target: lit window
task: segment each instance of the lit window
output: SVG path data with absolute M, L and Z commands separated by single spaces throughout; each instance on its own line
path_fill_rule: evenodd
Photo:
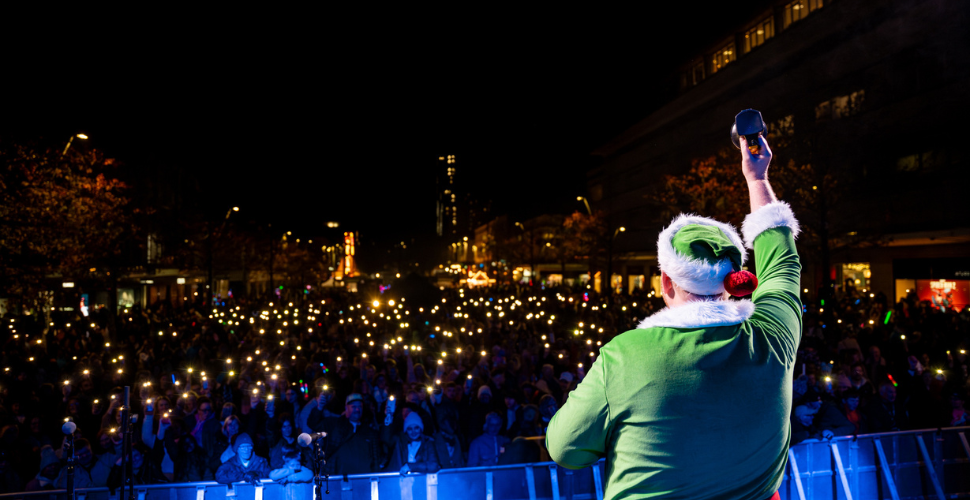
M 698 85 L 705 77 L 704 61 L 702 59 L 692 64 L 688 70 L 681 77 L 681 88 L 686 89 Z
M 744 53 L 750 52 L 753 48 L 761 45 L 768 39 L 774 36 L 773 17 L 769 17 L 759 22 L 758 22 L 756 26 L 745 32 L 744 39 Z
M 797 0 L 786 5 L 784 10 L 783 21 L 783 29 L 787 29 L 792 23 L 802 20 L 810 13 L 815 11 L 823 6 L 823 0 Z
M 838 119 L 855 115 L 861 111 L 864 103 L 865 94 L 864 90 L 859 90 L 848 95 L 838 96 L 818 104 L 815 109 L 817 122 L 821 122 Z
M 730 42 L 719 49 L 712 55 L 712 61 L 711 72 L 715 73 L 731 62 L 737 59 L 736 58 L 734 42 Z

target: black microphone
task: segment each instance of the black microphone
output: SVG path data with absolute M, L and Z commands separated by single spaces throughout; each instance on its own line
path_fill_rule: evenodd
M 63 424 L 61 428 L 63 434 L 68 435 L 73 435 L 77 429 L 77 425 L 73 422 L 69 421 Z
M 313 441 L 327 436 L 327 432 L 318 432 L 313 434 L 303 433 L 298 436 L 297 440 L 300 446 L 305 447 L 309 447 Z

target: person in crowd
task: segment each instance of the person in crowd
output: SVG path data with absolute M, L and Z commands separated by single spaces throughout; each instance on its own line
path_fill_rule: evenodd
M 856 435 L 868 433 L 868 426 L 860 410 L 860 404 L 861 400 L 859 392 L 854 388 L 850 388 L 841 393 L 841 405 L 838 407 L 842 414 L 853 426 L 853 430 L 852 434 Z
M 966 394 L 962 389 L 953 389 L 950 393 L 949 401 L 950 405 L 947 411 L 941 420 L 941 425 L 949 427 L 968 426 L 968 416 L 965 408 Z
M 74 481 L 75 488 L 83 488 L 102 487 L 106 486 L 111 469 L 118 457 L 108 453 L 97 456 L 93 452 L 90 442 L 86 439 L 79 439 L 75 438 L 75 453 L 76 465 L 74 469 Z M 67 468 L 63 467 L 54 483 L 56 489 L 65 489 L 67 485 Z
M 211 456 L 206 449 L 199 445 L 191 433 L 185 432 L 177 436 L 173 433 L 166 437 L 165 446 L 166 453 L 173 457 L 175 482 L 213 481 L 220 462 L 213 470 L 210 460 Z M 219 449 L 222 445 L 218 445 L 215 449 Z M 218 454 L 215 458 L 218 462 Z
M 22 482 L 20 476 L 14 468 L 11 459 L 11 454 L 6 448 L 0 448 L 0 491 L 14 492 L 20 490 Z
M 411 411 L 404 420 L 404 432 L 398 435 L 390 449 L 387 461 L 387 469 L 391 471 L 399 471 L 403 475 L 410 473 L 434 473 L 441 469 L 441 462 L 438 455 L 434 438 L 424 435 L 424 424 L 418 414 Z
M 513 438 L 518 435 L 524 409 L 520 403 L 516 395 L 511 393 L 505 395 L 504 399 L 505 407 L 505 425 L 503 431 L 505 435 Z
M 875 433 L 897 431 L 907 428 L 908 420 L 906 410 L 897 399 L 896 389 L 891 382 L 887 381 L 879 385 L 879 397 L 868 404 L 866 408 L 866 419 L 869 425 L 869 431 Z
M 236 415 L 231 415 L 222 423 L 221 432 L 226 440 L 222 441 L 227 444 L 227 448 L 223 450 L 220 456 L 220 463 L 225 463 L 230 460 L 235 452 L 235 447 L 230 444 L 236 436 L 241 433 L 242 427 L 241 420 Z
M 325 420 L 333 418 L 337 418 L 341 416 L 330 411 L 328 407 L 333 395 L 332 391 L 323 379 L 318 379 L 315 383 L 317 394 L 313 404 L 309 404 L 305 406 L 302 412 L 302 417 L 306 427 L 302 427 L 303 431 L 307 433 L 319 432 L 323 427 Z
M 792 445 L 808 440 L 813 440 L 830 439 L 835 436 L 832 430 L 824 430 L 818 427 L 815 422 L 817 411 L 806 405 L 799 405 L 794 408 L 792 417 L 791 438 Z
M 249 435 L 245 433 L 234 435 L 232 440 L 233 454 L 231 459 L 223 463 L 216 472 L 215 479 L 218 483 L 227 484 L 235 482 L 244 481 L 254 484 L 258 484 L 260 479 L 269 478 L 270 469 L 266 459 L 255 454 L 253 441 Z
M 378 432 L 368 423 L 362 422 L 363 410 L 363 396 L 357 393 L 352 393 L 345 399 L 345 412 L 339 417 L 326 420 L 322 422 L 309 422 L 316 433 L 322 431 L 327 433 L 327 440 L 326 452 L 328 473 L 337 475 L 369 473 L 377 470 L 382 462 L 381 442 Z
M 539 427 L 540 413 L 539 408 L 535 405 L 529 404 L 523 406 L 522 416 L 518 426 L 518 430 L 515 437 L 536 437 L 544 435 L 543 429 Z
M 440 422 L 439 431 L 434 435 L 434 440 L 441 469 L 457 468 L 465 467 L 465 462 L 461 440 L 458 433 L 458 420 L 456 416 L 448 415 Z
M 502 417 L 493 411 L 486 416 L 484 428 L 484 433 L 471 442 L 469 448 L 467 465 L 471 467 L 497 465 L 501 454 L 505 452 L 505 447 L 510 441 L 508 438 L 500 434 L 502 427 Z
M 852 387 L 856 389 L 861 394 L 866 396 L 867 398 L 876 393 L 866 374 L 865 364 L 856 361 L 851 367 L 850 378 Z
M 131 472 L 133 480 L 135 484 L 146 484 L 147 470 L 145 456 L 148 451 L 143 445 L 133 445 L 131 453 Z M 122 458 L 119 453 L 117 458 L 112 466 L 107 479 L 107 485 L 112 491 L 122 486 Z
M 285 460 L 284 456 L 287 451 L 296 450 L 298 446 L 296 439 L 297 438 L 296 425 L 291 414 L 287 413 L 282 413 L 276 418 L 269 418 L 266 423 L 267 427 L 266 432 L 268 443 L 270 447 L 269 452 L 269 461 L 271 469 L 279 469 L 285 466 Z
M 301 500 L 313 497 L 313 481 L 314 477 L 312 471 L 301 464 L 301 453 L 293 449 L 289 449 L 283 455 L 283 466 L 270 471 L 269 478 L 284 485 L 284 491 L 283 500 Z
M 39 466 L 39 472 L 33 479 L 26 484 L 24 491 L 37 491 L 54 489 L 54 483 L 58 476 L 61 468 L 61 463 L 57 458 L 53 448 L 49 445 L 44 445 L 40 451 L 41 459 Z
M 544 435 L 552 419 L 558 411 L 558 405 L 554 396 L 547 394 L 539 400 L 539 407 L 540 419 L 538 423 L 540 432 Z

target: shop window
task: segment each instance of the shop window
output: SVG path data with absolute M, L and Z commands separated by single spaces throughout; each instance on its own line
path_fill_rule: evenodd
M 660 274 L 653 274 L 650 279 L 650 285 L 652 290 L 657 297 L 661 296 L 662 292 L 662 278 Z
M 838 96 L 822 102 L 817 105 L 815 111 L 817 122 L 821 122 L 843 118 L 855 115 L 861 112 L 865 96 L 865 90 L 859 90 L 848 95 Z
M 762 20 L 756 26 L 745 32 L 744 39 L 743 53 L 748 53 L 754 48 L 761 45 L 767 40 L 774 36 L 774 24 L 772 16 Z
M 783 29 L 787 29 L 792 24 L 803 19 L 816 10 L 823 6 L 823 0 L 797 0 L 784 6 L 783 23 Z
M 711 57 L 712 64 L 711 67 L 711 74 L 715 73 L 731 62 L 736 61 L 735 46 L 733 41 L 716 50 Z
M 918 154 L 910 155 L 900 158 L 897 162 L 896 167 L 897 171 L 906 172 L 913 172 L 923 170 L 927 170 L 947 165 L 949 163 L 945 151 L 940 152 L 931 150 Z
M 629 289 L 632 293 L 632 291 L 638 289 L 643 289 L 646 281 L 645 276 L 641 274 L 642 275 L 631 275 L 628 277 L 629 281 Z
M 547 274 L 545 281 L 547 286 L 558 286 L 562 285 L 563 281 L 563 274 Z
M 844 263 L 842 266 L 842 282 L 846 288 L 853 287 L 860 292 L 868 290 L 870 287 L 871 271 L 869 263 Z
M 938 280 L 916 280 L 916 292 L 919 300 L 928 302 L 932 308 L 945 312 L 950 311 L 962 311 L 970 302 L 970 280 L 954 280 L 940 279 Z
M 611 285 L 613 289 L 613 293 L 619 293 L 623 291 L 623 276 L 618 274 L 613 274 L 611 278 Z
M 915 293 L 916 289 L 916 280 L 910 279 L 897 279 L 895 282 L 895 299 L 897 302 L 906 298 L 911 293 Z

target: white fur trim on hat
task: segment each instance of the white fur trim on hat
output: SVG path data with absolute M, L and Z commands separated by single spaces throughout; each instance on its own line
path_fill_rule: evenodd
M 714 295 L 723 293 L 725 276 L 734 270 L 729 258 L 722 259 L 714 265 L 703 259 L 692 259 L 677 253 L 672 244 L 672 238 L 681 228 L 693 224 L 716 227 L 722 230 L 741 253 L 741 266 L 746 260 L 744 243 L 733 226 L 705 217 L 688 214 L 681 214 L 665 229 L 660 234 L 658 240 L 658 261 L 660 269 L 670 277 L 678 286 L 695 295 Z
M 643 329 L 655 327 L 678 328 L 698 328 L 737 325 L 750 318 L 753 314 L 755 306 L 751 300 L 718 300 L 710 301 L 702 300 L 687 302 L 680 306 L 672 308 L 665 308 L 646 318 L 639 324 L 638 328 Z
M 793 212 L 787 203 L 780 201 L 776 201 L 763 206 L 754 212 L 745 217 L 742 227 L 742 232 L 747 248 L 753 249 L 753 245 L 755 238 L 763 232 L 771 228 L 785 226 L 791 229 L 793 237 L 796 239 L 800 231 L 800 226 Z

